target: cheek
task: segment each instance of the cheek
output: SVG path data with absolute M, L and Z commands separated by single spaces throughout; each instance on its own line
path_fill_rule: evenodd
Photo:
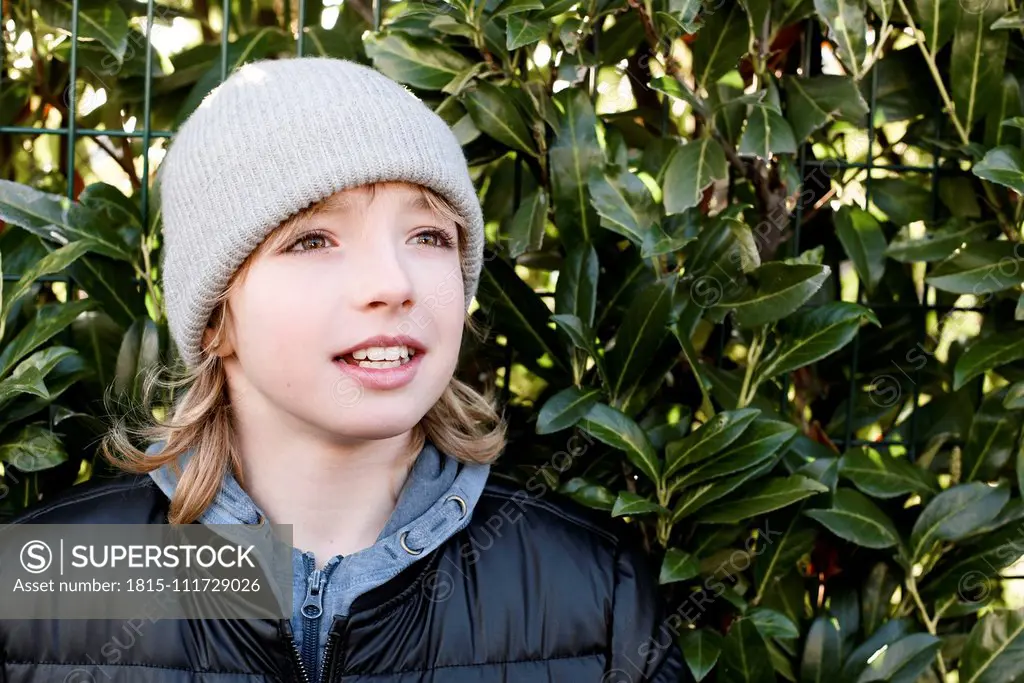
M 271 277 L 259 277 L 248 281 L 237 303 L 238 319 L 239 346 L 250 350 L 249 355 L 272 356 L 291 352 L 304 347 L 308 350 L 308 341 L 316 328 L 318 316 L 323 315 L 323 306 L 316 303 L 316 289 L 310 289 L 295 281 L 284 281 Z
M 457 266 L 453 270 L 450 266 L 443 270 L 438 269 L 421 289 L 421 293 L 418 298 L 419 304 L 410 315 L 420 325 L 428 319 L 439 327 L 438 334 L 443 336 L 448 340 L 452 335 L 459 336 L 465 319 L 465 298 L 461 274 Z

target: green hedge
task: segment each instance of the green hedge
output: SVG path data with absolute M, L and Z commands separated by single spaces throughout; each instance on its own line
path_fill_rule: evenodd
M 125 404 L 139 395 L 139 371 L 172 358 L 161 304 L 159 196 L 149 181 L 172 131 L 231 68 L 253 59 L 317 53 L 367 62 L 416 92 L 454 128 L 473 167 L 488 223 L 489 248 L 474 314 L 490 332 L 486 343 L 467 342 L 459 372 L 469 382 L 502 387 L 511 443 L 499 464 L 536 497 L 556 492 L 635 523 L 660 568 L 668 615 L 660 637 L 678 637 L 695 678 L 722 681 L 933 681 L 956 669 L 962 682 L 1007 681 L 1024 667 L 1024 602 L 1012 577 L 1024 550 L 1024 295 L 1023 10 L 1016 0 L 591 0 L 504 0 L 342 5 L 234 0 L 226 25 L 217 3 L 80 2 L 77 21 L 66 3 L 22 0 L 3 18 L 5 58 L 0 95 L 0 251 L 4 276 L 0 346 L 0 515 L 6 516 L 94 473 L 96 439 L 107 421 L 104 392 Z M 146 13 L 160 29 L 147 51 Z

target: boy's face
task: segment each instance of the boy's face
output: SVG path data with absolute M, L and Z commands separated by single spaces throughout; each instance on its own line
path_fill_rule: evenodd
M 456 369 L 465 317 L 464 294 L 455 222 L 438 216 L 423 203 L 420 191 L 412 185 L 393 183 L 378 187 L 373 197 L 365 186 L 338 192 L 328 203 L 328 209 L 310 217 L 283 242 L 270 238 L 253 257 L 250 268 L 229 297 L 223 354 L 233 404 L 243 420 L 283 419 L 282 426 L 333 440 L 390 438 L 411 429 L 439 399 Z M 361 342 L 376 335 L 412 337 L 420 344 L 407 368 L 402 349 L 398 368 L 357 367 L 358 360 L 347 354 L 348 365 L 338 358 L 340 353 L 368 346 Z

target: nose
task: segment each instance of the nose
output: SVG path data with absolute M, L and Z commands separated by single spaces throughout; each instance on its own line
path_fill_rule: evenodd
M 370 240 L 373 244 L 373 252 L 365 254 L 359 258 L 359 275 L 354 283 L 356 305 L 360 308 L 407 308 L 412 306 L 414 295 L 413 283 L 408 270 L 409 264 L 404 261 L 401 255 L 393 244 L 388 244 L 386 240 Z

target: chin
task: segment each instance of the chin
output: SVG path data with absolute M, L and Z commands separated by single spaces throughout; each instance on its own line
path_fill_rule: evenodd
M 427 410 L 412 412 L 405 411 L 388 416 L 382 415 L 380 411 L 357 410 L 348 411 L 344 416 L 332 415 L 320 423 L 325 431 L 350 439 L 377 440 L 392 438 L 405 433 L 414 428 L 422 418 Z

